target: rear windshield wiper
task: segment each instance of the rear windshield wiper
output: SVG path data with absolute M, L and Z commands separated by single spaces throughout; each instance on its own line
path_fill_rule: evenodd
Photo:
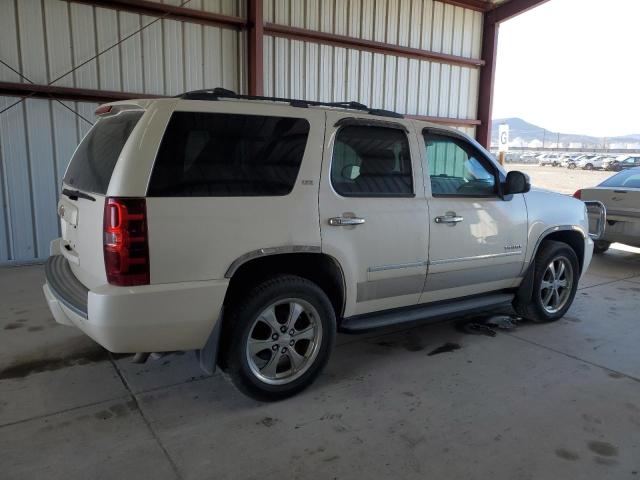
M 81 198 L 93 201 L 97 200 L 93 197 L 89 195 L 78 190 L 71 190 L 66 188 L 62 190 L 62 194 L 66 195 L 67 196 L 72 200 L 78 200 L 78 198 Z

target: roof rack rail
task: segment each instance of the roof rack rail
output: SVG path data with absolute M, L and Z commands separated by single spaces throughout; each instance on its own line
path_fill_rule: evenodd
M 218 88 L 189 91 L 175 97 L 187 100 L 202 100 L 215 101 L 221 99 L 232 99 L 255 100 L 279 102 L 287 103 L 292 106 L 302 108 L 306 108 L 312 106 L 322 106 L 349 109 L 365 112 L 373 115 L 397 118 L 404 118 L 403 115 L 392 111 L 380 109 L 372 109 L 365 105 L 355 101 L 341 102 L 325 102 L 277 97 L 238 94 L 230 90 L 219 87 Z

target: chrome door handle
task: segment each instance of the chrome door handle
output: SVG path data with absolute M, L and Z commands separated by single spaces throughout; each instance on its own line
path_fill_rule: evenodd
M 458 223 L 463 221 L 465 219 L 461 216 L 456 216 L 446 215 L 444 216 L 439 216 L 435 217 L 435 223 L 442 224 L 454 225 Z
M 329 225 L 334 226 L 351 226 L 360 225 L 365 223 L 365 218 L 349 217 L 333 217 L 328 220 Z

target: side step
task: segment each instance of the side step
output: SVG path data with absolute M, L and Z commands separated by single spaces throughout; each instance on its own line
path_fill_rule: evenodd
M 373 330 L 386 327 L 416 323 L 426 323 L 448 319 L 456 316 L 489 311 L 503 307 L 509 307 L 515 295 L 511 293 L 495 293 L 484 295 L 444 301 L 410 307 L 395 309 L 349 317 L 342 320 L 339 330 L 344 333 L 363 333 Z

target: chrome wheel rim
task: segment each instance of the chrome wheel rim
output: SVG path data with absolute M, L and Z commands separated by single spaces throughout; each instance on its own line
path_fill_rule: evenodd
M 252 373 L 261 381 L 271 385 L 285 384 L 293 381 L 303 375 L 312 365 L 318 354 L 322 339 L 322 326 L 317 310 L 309 303 L 302 299 L 290 298 L 275 302 L 264 309 L 255 319 L 250 329 L 246 344 L 246 357 Z
M 539 294 L 542 305 L 545 311 L 550 314 L 554 314 L 563 309 L 569 300 L 573 286 L 574 274 L 572 266 L 569 260 L 564 255 L 553 259 L 547 266 L 542 277 Z

